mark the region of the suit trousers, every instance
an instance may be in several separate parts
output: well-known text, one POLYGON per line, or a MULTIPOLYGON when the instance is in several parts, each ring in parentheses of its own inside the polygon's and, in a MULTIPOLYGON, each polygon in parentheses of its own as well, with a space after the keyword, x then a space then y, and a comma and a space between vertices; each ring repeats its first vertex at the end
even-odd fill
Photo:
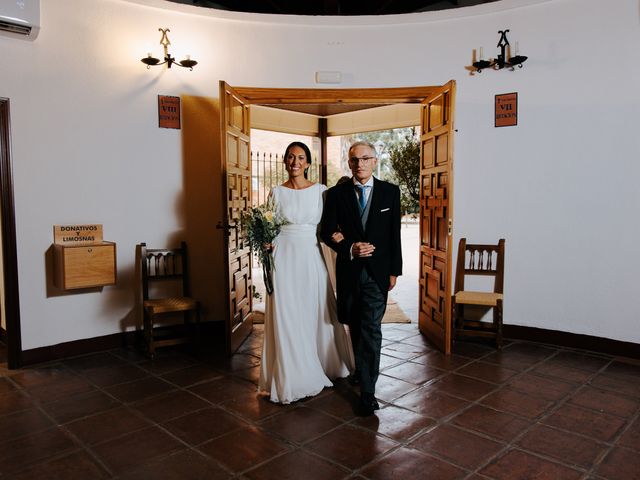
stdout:
POLYGON ((387 292, 382 292, 375 280, 370 275, 366 268, 363 268, 357 284, 351 311, 349 327, 354 354, 356 371, 360 377, 360 388, 363 393, 375 394, 375 385, 379 375, 382 336, 381 325, 382 318, 386 310, 387 292))

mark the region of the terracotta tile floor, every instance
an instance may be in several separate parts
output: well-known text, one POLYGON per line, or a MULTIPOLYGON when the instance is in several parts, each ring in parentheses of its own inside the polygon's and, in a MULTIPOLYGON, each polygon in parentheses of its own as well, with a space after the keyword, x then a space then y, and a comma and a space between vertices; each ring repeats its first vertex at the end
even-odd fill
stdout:
POLYGON ((357 391, 342 381, 315 397, 287 406, 275 405, 255 395, 262 329, 260 325, 233 358, 196 358, 179 350, 161 350, 155 362, 132 350, 114 350, 11 371, 6 368, 4 347, 0 347, 0 477, 20 479, 275 479, 471 479, 558 479, 611 480, 640 479, 640 362, 526 342, 508 342, 501 352, 479 343, 458 343, 448 358, 428 346, 412 324, 385 324, 381 375, 377 391, 382 407, 375 416, 363 418, 356 416, 357 391))

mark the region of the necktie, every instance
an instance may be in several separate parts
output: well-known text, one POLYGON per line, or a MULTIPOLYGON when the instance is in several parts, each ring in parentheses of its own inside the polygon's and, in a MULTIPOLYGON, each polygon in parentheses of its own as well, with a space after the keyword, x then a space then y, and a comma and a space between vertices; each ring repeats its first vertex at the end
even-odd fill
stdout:
POLYGON ((370 187, 367 185, 356 185, 358 196, 360 209, 363 211, 365 210, 367 201, 366 200, 365 193, 365 189, 370 187))

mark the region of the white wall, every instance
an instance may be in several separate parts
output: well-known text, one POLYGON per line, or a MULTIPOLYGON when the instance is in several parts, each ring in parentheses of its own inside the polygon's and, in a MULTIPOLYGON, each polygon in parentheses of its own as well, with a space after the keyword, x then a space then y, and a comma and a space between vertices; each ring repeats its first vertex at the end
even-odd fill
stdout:
MULTIPOLYGON (((180 131, 157 128, 156 95, 217 96, 219 78, 233 85, 272 87, 314 87, 314 73, 319 70, 342 71, 344 88, 437 85, 452 79, 457 80, 455 158, 455 236, 482 242, 507 238, 505 322, 640 342, 640 332, 632 300, 640 296, 637 275, 640 257, 632 242, 640 235, 639 140, 638 129, 640 62, 639 1, 553 0, 546 2, 507 0, 462 11, 390 17, 281 19, 229 13, 217 14, 193 7, 166 9, 170 4, 156 0, 56 0, 41 0, 42 29, 35 43, 0 37, 0 95, 11 99, 12 132, 22 337, 24 349, 114 333, 132 322, 134 245, 140 241, 161 245, 178 237, 184 227, 181 206, 183 187, 180 131), (45 253, 52 242, 52 224, 103 223, 105 239, 118 242, 118 285, 98 292, 51 296, 46 283, 45 253), (499 29, 511 28, 510 39, 519 41, 520 52, 531 57, 524 69, 468 75, 472 49, 482 45, 486 56, 494 54, 499 29), (149 51, 160 54, 158 27, 170 27, 171 51, 178 59, 188 52, 201 63, 191 72, 176 68, 147 70, 138 60, 149 51), (493 95, 516 91, 519 95, 519 126, 507 128, 493 128, 493 95)), ((208 311, 206 319, 223 319, 223 312, 208 311)))

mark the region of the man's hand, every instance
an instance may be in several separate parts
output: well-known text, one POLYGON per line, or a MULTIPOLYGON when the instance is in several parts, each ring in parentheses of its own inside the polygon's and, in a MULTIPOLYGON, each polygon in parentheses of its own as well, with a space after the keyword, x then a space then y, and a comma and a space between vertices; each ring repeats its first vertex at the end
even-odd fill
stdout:
POLYGON ((395 287, 397 279, 397 276, 390 275, 389 289, 388 290, 390 291, 395 287))
POLYGON ((341 232, 337 231, 338 232, 334 232, 331 237, 332 241, 337 244, 343 241, 345 237, 344 236, 341 232))
POLYGON ((371 257, 375 248, 375 246, 369 243, 365 242, 357 242, 352 245, 351 252, 354 258, 358 258, 371 257))

